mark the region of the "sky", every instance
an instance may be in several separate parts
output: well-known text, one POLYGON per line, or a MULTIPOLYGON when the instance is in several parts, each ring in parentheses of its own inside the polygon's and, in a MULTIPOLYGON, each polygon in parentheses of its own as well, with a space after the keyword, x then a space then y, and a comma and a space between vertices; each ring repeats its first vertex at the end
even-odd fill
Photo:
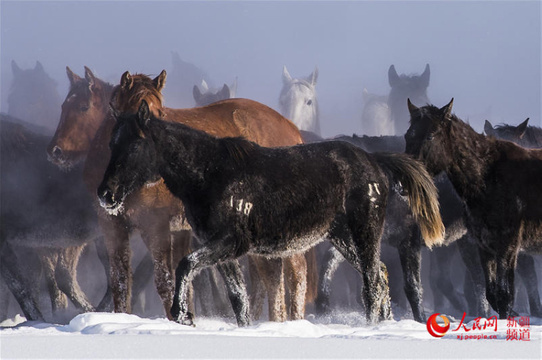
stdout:
MULTIPOLYGON (((7 112, 7 97, 12 79, 11 61, 15 60, 21 69, 32 68, 39 59, 47 73, 57 81, 59 94, 64 100, 69 88, 66 65, 82 77, 84 65, 90 67, 98 77, 117 84, 123 71, 158 75, 162 69, 172 70, 172 51, 177 52, 183 60, 196 65, 207 73, 216 87, 238 78, 237 96, 257 100, 278 110, 278 98, 282 84, 282 68, 285 64, 293 77, 307 76, 318 66, 319 74, 317 87, 323 136, 360 133, 363 87, 376 94, 388 94, 387 70, 392 63, 400 74, 422 73, 426 63, 431 65, 431 79, 428 94, 430 102, 442 107, 454 96, 454 113, 481 132, 484 118, 497 123, 517 124, 530 116, 532 125, 541 125, 541 1, 151 1, 16 1, 2 0, 0 4, 1 20, 0 70, 1 80, 1 111, 7 112)), ((166 106, 168 101, 166 82, 166 106)))

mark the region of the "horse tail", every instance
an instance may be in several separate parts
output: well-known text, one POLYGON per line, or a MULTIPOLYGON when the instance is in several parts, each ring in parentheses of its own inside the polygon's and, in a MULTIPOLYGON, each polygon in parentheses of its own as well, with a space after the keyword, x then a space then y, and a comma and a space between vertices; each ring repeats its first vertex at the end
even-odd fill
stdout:
POLYGON ((421 233, 427 247, 430 248, 435 245, 441 245, 444 240, 444 236, 445 228, 442 221, 439 209, 438 192, 433 180, 422 163, 405 154, 399 153, 374 153, 378 162, 391 172, 391 179, 394 186, 400 186, 402 191, 408 200, 409 206, 420 228, 421 233))

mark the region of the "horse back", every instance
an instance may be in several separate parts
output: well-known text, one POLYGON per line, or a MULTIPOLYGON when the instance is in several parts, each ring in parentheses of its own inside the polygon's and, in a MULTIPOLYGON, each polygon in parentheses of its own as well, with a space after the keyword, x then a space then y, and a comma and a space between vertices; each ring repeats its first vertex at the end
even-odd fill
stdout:
POLYGON ((164 120, 182 123, 190 127, 203 131, 216 137, 236 137, 241 136, 262 146, 267 147, 289 146, 302 143, 302 138, 296 126, 277 112, 264 104, 248 99, 237 98, 223 100, 206 106, 186 109, 164 109, 165 116, 164 120))

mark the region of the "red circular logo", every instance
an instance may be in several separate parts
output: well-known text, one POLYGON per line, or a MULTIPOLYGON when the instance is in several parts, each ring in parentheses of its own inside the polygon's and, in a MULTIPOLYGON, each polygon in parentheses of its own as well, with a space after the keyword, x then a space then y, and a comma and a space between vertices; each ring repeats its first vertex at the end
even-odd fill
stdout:
POLYGON ((449 319, 445 316, 438 313, 434 313, 436 314, 431 315, 428 320, 427 323, 427 329, 430 334, 434 337, 439 337, 437 338, 443 337, 450 327, 450 323, 449 319), (444 321, 444 325, 443 326, 438 324, 437 321, 437 316, 438 318, 440 314, 440 318, 444 321))

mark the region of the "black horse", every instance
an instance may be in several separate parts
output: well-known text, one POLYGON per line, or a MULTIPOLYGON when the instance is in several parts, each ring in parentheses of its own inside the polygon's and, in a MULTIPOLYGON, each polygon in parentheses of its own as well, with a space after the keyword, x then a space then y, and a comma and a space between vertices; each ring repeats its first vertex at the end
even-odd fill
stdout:
MULTIPOLYGON (((465 312, 465 305, 460 294, 455 289, 451 280, 454 255, 457 248, 468 270, 466 275, 470 285, 468 297, 469 313, 488 317, 489 307, 485 298, 485 284, 475 242, 468 231, 468 222, 463 203, 453 188, 446 176, 439 176, 434 180, 439 193, 440 211, 446 230, 444 245, 433 249, 430 255, 430 284, 435 302, 435 311, 441 308, 444 296, 458 311, 465 312)), ((408 207, 399 199, 394 199, 392 194, 389 203, 382 241, 397 249, 402 272, 405 294, 411 307, 414 320, 425 323, 426 319, 422 305, 421 260, 422 243, 419 238, 419 231, 408 207)), ((325 256, 319 278, 318 297, 315 305, 319 313, 329 312, 330 308, 329 303, 332 278, 339 265, 345 259, 332 247, 325 256)), ((369 152, 387 151, 404 153, 405 141, 403 136, 343 136, 334 137, 332 140, 349 142, 369 152)), ((386 265, 389 271, 393 271, 392 254, 388 254, 386 265)), ((390 285, 392 299, 400 299, 400 294, 390 285)))
POLYGON ((43 311, 36 307, 38 294, 40 274, 43 269, 51 298, 53 315, 67 306, 66 295, 80 311, 94 311, 95 309, 79 286, 76 270, 80 254, 88 243, 100 237, 97 228, 97 219, 90 206, 91 200, 83 185, 81 168, 70 173, 64 173, 47 160, 46 149, 51 137, 34 132, 12 117, 2 115, 1 128, 1 183, 0 187, 1 209, 0 220, 2 224, 0 234, 2 265, 2 275, 8 287, 15 296, 28 320, 43 320, 43 311), (22 291, 32 295, 21 296, 22 291))
POLYGON ((187 218, 197 237, 205 241, 204 246, 181 260, 176 271, 176 287, 172 313, 177 321, 184 324, 194 324, 186 305, 187 285, 194 274, 202 268, 217 264, 225 276, 239 326, 249 324, 245 284, 236 259, 247 253, 276 257, 306 250, 326 238, 330 241, 363 277, 367 322, 374 323, 381 317, 391 317, 386 275, 380 266, 379 256, 381 239, 389 192, 404 191, 410 207, 420 226, 422 235, 429 246, 441 242, 444 229, 438 209, 437 193, 431 178, 420 163, 403 154, 369 154, 350 144, 339 142, 326 142, 272 149, 262 147, 240 138, 219 139, 186 126, 156 119, 149 112, 147 102, 142 102, 137 115, 119 115, 110 144, 113 154, 98 192, 101 204, 107 211, 117 211, 122 208, 124 198, 134 189, 157 180, 161 176, 171 192, 185 203, 187 218))
POLYGON ((528 118, 520 124, 516 126, 505 124, 498 125, 494 127, 492 125, 489 121, 485 120, 484 130, 487 135, 499 139, 511 141, 523 147, 530 148, 542 148, 542 128, 528 125, 529 119, 528 118))
POLYGON ((431 105, 418 108, 408 101, 408 106, 411 116, 411 125, 405 137, 406 143, 406 152, 424 161, 432 174, 446 173, 458 193, 467 205, 474 235, 479 240, 479 250, 486 282, 486 294, 489 302, 502 319, 511 314, 514 297, 514 274, 518 251, 538 252, 542 249, 540 241, 542 237, 542 185, 539 180, 542 176, 542 150, 529 150, 507 141, 499 140, 476 133, 471 127, 451 113, 453 100, 441 109, 431 105))
MULTIPOLYGON (((485 121, 484 130, 487 135, 498 139, 511 141, 525 148, 538 149, 542 148, 542 128, 528 125, 529 119, 528 118, 517 126, 506 124, 502 124, 494 126, 488 121, 485 121)), ((534 260, 530 255, 520 252, 518 255, 518 262, 517 271, 523 281, 528 297, 530 311, 531 315, 542 317, 542 306, 538 289, 538 280, 534 260)))

